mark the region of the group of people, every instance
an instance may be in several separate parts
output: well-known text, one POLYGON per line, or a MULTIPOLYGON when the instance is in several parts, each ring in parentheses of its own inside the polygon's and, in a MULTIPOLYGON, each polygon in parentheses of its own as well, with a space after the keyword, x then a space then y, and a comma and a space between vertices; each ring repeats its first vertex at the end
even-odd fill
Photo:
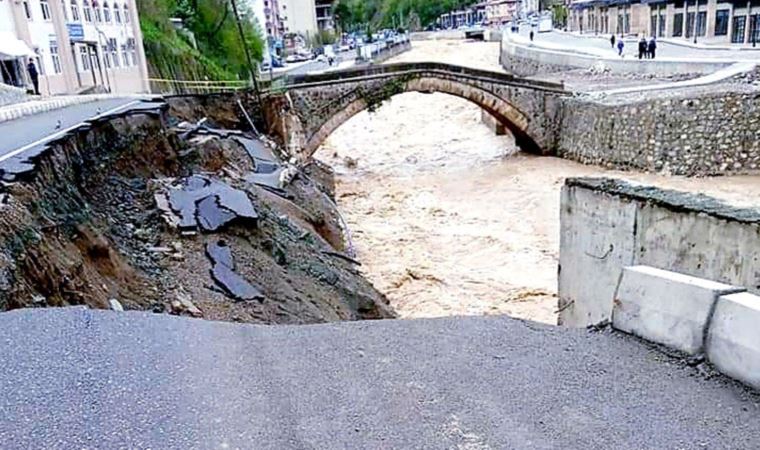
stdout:
MULTIPOLYGON (((638 43, 638 59, 655 59, 657 44, 655 37, 652 37, 649 41, 644 37, 642 36, 638 43)), ((625 44, 621 36, 621 39, 617 40, 617 47, 618 53, 622 58, 625 44)), ((616 47, 616 38, 614 34, 610 37, 610 42, 613 49, 616 47)))

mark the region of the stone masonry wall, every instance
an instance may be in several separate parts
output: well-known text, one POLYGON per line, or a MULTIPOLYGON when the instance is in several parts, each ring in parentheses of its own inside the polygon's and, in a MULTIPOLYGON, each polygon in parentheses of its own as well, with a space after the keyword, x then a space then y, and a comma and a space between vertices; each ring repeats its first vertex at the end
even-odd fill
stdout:
POLYGON ((757 172, 760 168, 760 93, 748 94, 717 92, 697 98, 668 98, 650 99, 633 103, 602 103, 583 98, 565 98, 558 152, 558 156, 588 164, 595 164, 618 169, 633 169, 690 176, 718 175, 757 172))

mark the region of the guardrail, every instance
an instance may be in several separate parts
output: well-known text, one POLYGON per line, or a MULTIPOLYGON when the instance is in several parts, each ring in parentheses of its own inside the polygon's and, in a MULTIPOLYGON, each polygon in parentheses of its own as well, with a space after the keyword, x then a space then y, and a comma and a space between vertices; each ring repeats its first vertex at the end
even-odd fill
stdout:
POLYGON ((252 87, 251 83, 247 80, 218 80, 214 81, 204 80, 176 80, 168 79, 148 78, 152 92, 169 95, 176 94, 199 94, 229 92, 247 89, 252 87))

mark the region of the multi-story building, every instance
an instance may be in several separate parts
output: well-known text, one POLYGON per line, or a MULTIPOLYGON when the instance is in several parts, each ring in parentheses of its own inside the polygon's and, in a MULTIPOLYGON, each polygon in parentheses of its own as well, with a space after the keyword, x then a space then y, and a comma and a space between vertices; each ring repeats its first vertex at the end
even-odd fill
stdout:
MULTIPOLYGON (((283 20, 281 16, 280 0, 257 0, 253 3, 259 3, 263 12, 264 22, 262 26, 267 36, 270 40, 280 40, 285 32, 285 28, 283 20)), ((254 9, 258 9, 255 6, 254 9)))
POLYGON ((760 42, 760 2, 756 0, 745 1, 741 0, 658 0, 640 1, 579 0, 572 3, 567 27, 572 31, 608 34, 653 36, 711 43, 725 43, 751 45, 760 42))
POLYGON ((333 0, 315 0, 315 5, 317 28, 320 31, 330 31, 334 30, 335 26, 333 18, 332 9, 333 0))
POLYGON ((316 34, 318 29, 317 25, 316 6, 315 0, 280 0, 280 7, 281 15, 284 25, 285 33, 294 33, 309 36, 316 34))
POLYGON ((505 24, 519 17, 519 12, 521 4, 521 0, 490 0, 486 2, 485 9, 485 19, 487 24, 492 26, 505 24))
POLYGON ((146 92, 148 88, 148 76, 145 56, 135 0, 0 0, 0 59, 4 58, 2 67, 16 71, 3 70, 3 82, 29 88, 31 82, 25 66, 29 59, 33 60, 39 73, 40 92, 44 95, 84 92, 93 89, 117 93, 146 92))

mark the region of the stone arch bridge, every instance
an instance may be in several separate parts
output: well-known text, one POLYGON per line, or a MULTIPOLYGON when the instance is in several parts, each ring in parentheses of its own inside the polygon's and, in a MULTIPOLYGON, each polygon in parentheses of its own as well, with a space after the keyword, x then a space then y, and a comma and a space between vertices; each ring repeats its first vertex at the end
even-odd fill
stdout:
MULTIPOLYGON (((333 131, 360 111, 376 109, 382 102, 404 92, 445 93, 465 99, 476 104, 505 126, 515 137, 516 142, 523 150, 540 154, 555 154, 559 140, 561 97, 568 94, 561 84, 525 79, 508 74, 437 63, 398 63, 337 71, 313 75, 288 76, 279 88, 271 87, 267 95, 270 101, 266 102, 265 112, 272 131, 280 134, 289 147, 291 154, 306 158, 310 157, 333 131)), ((428 120, 437 120, 436 111, 429 111, 428 120)))

